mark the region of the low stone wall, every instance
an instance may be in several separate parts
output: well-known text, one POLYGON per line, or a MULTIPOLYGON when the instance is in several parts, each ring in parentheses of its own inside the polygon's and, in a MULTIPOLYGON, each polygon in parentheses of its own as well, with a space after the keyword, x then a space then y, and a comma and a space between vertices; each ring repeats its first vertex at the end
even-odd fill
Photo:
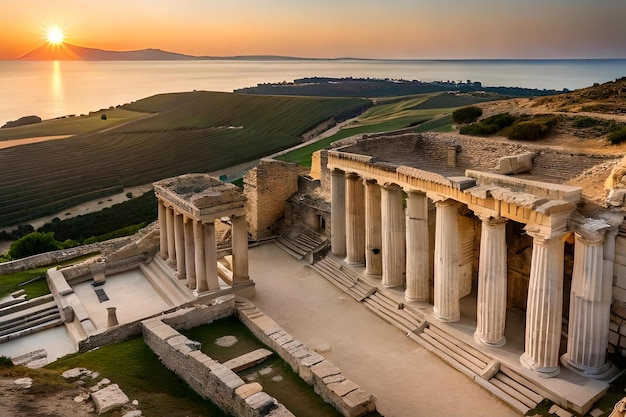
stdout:
POLYGON ((237 314, 241 322, 261 341, 277 353, 306 382, 312 385, 317 393, 327 402, 331 404, 343 415, 347 417, 358 417, 372 412, 376 409, 374 396, 364 391, 357 385, 343 376, 338 368, 329 361, 302 343, 294 339, 275 322, 263 313, 249 301, 242 298, 237 298, 237 314))
POLYGON ((233 415, 245 417, 257 417, 264 416, 281 417, 294 416, 286 408, 262 390, 261 384, 255 383, 247 384, 235 373, 203 353, 199 349, 198 343, 190 340, 175 329, 185 329, 208 323, 233 314, 235 306, 235 296, 219 297, 208 305, 179 311, 142 322, 144 340, 159 357, 163 364, 184 380, 201 396, 212 401, 224 411, 233 415))
POLYGON ((77 247, 39 254, 9 262, 0 263, 0 275, 6 275, 54 264, 62 262, 92 253, 96 253, 100 252, 100 244, 91 244, 77 247))

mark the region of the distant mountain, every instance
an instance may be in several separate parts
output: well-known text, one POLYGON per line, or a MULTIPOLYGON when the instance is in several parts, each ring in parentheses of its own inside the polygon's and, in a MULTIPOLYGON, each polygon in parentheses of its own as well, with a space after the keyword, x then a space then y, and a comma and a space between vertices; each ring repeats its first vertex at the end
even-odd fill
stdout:
POLYGON ((112 51, 83 47, 74 45, 67 43, 59 45, 44 44, 27 54, 19 58, 19 60, 75 60, 98 61, 131 60, 244 60, 299 60, 304 58, 268 55, 228 56, 217 57, 209 56, 195 56, 165 51, 158 49, 147 49, 131 51, 112 51))
POLYGON ((198 59, 197 57, 176 53, 169 52, 158 49, 147 49, 132 51, 111 51, 91 48, 87 48, 66 43, 59 45, 53 45, 45 44, 18 59, 23 60, 77 60, 98 61, 121 60, 181 60, 198 59))

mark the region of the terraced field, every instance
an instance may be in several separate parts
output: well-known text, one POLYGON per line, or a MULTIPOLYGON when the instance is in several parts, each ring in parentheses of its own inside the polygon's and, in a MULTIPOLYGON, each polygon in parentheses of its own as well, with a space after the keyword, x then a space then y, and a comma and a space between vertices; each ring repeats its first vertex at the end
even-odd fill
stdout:
POLYGON ((75 134, 71 138, 30 144, 0 149, 0 226, 16 224, 85 201, 121 191, 125 187, 142 184, 185 173, 210 171, 255 159, 294 145, 301 141, 301 135, 320 123, 332 117, 355 115, 371 103, 364 99, 257 96, 207 92, 191 92, 153 96, 107 112, 107 120, 103 121, 96 115, 51 121, 34 125, 2 130, 0 140, 61 134, 75 134), (103 129, 96 129, 99 121, 104 122, 103 129))

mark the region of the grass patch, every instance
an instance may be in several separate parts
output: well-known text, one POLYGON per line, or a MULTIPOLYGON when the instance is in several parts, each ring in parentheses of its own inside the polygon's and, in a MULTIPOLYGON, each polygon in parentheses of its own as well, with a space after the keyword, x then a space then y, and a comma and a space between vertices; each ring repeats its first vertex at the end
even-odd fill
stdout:
POLYGON ((64 266, 73 264, 92 257, 94 255, 87 255, 72 260, 57 264, 50 265, 25 271, 0 276, 0 297, 10 294, 20 289, 24 289, 28 300, 34 298, 51 293, 44 275, 48 269, 57 265, 64 266), (33 281, 25 285, 19 285, 32 280, 33 281))
POLYGON ((612 132, 607 136, 607 140, 612 144, 618 144, 622 143, 626 141, 626 127, 621 128, 612 132))
POLYGON ((143 415, 161 417, 174 417, 227 416, 219 408, 210 402, 203 399, 197 394, 183 381, 162 365, 158 358, 145 343, 142 338, 134 338, 129 340, 101 347, 86 353, 69 355, 59 359, 45 368, 52 370, 63 371, 76 367, 83 367, 100 373, 102 377, 109 378, 113 383, 117 383, 130 399, 138 399, 143 415))
POLYGON ((478 122, 461 127, 459 131, 462 134, 477 136, 488 136, 496 133, 509 126, 514 123, 515 119, 513 116, 508 113, 502 113, 484 119, 478 122))

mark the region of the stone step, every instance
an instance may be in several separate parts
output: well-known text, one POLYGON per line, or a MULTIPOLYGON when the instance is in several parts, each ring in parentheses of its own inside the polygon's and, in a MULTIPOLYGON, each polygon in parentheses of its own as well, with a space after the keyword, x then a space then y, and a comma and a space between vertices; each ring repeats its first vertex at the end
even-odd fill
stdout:
POLYGON ((11 340, 21 337, 36 333, 40 331, 59 326, 64 324, 59 314, 58 318, 50 318, 49 320, 38 323, 33 323, 28 327, 5 335, 0 337, 0 344, 4 343, 11 340))
POLYGON ((31 309, 37 309, 41 305, 47 304, 48 305, 56 305, 53 295, 49 294, 43 296, 28 300, 23 301, 18 304, 14 304, 1 309, 0 310, 0 321, 4 321, 5 317, 10 317, 16 313, 20 316, 21 312, 31 309))
POLYGON ((15 317, 8 319, 4 317, 0 320, 0 336, 8 329, 10 329, 28 322, 37 320, 43 317, 46 317, 52 315, 59 315, 59 310, 55 303, 53 306, 50 306, 33 311, 30 311, 25 314, 15 317))
POLYGON ((410 323, 405 321, 400 317, 392 313, 386 308, 382 307, 370 298, 364 300, 364 304, 368 309, 381 318, 406 334, 407 333, 413 333, 417 328, 410 323))
POLYGON ((399 308, 395 305, 390 304, 387 298, 378 290, 364 301, 365 303, 370 305, 375 308, 377 307, 387 315, 392 317, 395 321, 399 323, 408 331, 415 332, 422 326, 423 321, 419 321, 408 315, 406 313, 403 309, 399 308))
POLYGON ((154 261, 148 264, 140 264, 140 269, 156 291, 164 300, 167 303, 171 306, 175 306, 180 305, 190 300, 190 297, 186 297, 180 293, 179 286, 175 285, 171 278, 163 275, 163 272, 154 261))
POLYGON ((296 257, 298 259, 302 259, 306 255, 307 251, 294 244, 289 240, 283 237, 284 236, 279 236, 276 242, 279 246, 292 256, 296 257))
POLYGON ((430 330, 434 332, 447 341, 447 342, 456 346, 464 352, 466 352, 467 357, 475 358, 477 363, 488 363, 494 360, 484 353, 477 349, 463 342, 457 338, 430 322, 429 326, 430 330))
POLYGON ((510 395, 493 384, 489 381, 485 380, 481 378, 474 378, 474 381, 501 400, 520 413, 520 415, 526 415, 531 409, 525 404, 519 401, 514 397, 510 395))
POLYGON ((500 367, 500 375, 508 377, 512 381, 511 383, 512 385, 514 381, 516 387, 524 387, 524 389, 530 391, 527 394, 528 397, 534 399, 539 399, 539 403, 543 398, 551 398, 553 395, 549 392, 524 376, 520 374, 516 371, 506 366, 501 364, 500 367), (534 393, 534 395, 530 393, 534 393))
POLYGON ((488 381, 531 409, 536 407, 543 399, 544 397, 535 392, 514 380, 502 372, 498 372, 494 377, 488 381))
POLYGON ((327 243, 326 238, 316 233, 305 228, 300 230, 287 232, 280 235, 276 240, 277 244, 290 255, 300 259, 311 253, 315 252, 325 247, 327 243))
POLYGON ((33 317, 20 322, 16 322, 13 326, 4 329, 0 331, 0 341, 4 338, 8 340, 25 335, 25 330, 30 334, 29 330, 34 329, 41 329, 42 326, 49 327, 53 324, 55 326, 62 322, 58 308, 55 313, 46 314, 42 316, 33 317))

